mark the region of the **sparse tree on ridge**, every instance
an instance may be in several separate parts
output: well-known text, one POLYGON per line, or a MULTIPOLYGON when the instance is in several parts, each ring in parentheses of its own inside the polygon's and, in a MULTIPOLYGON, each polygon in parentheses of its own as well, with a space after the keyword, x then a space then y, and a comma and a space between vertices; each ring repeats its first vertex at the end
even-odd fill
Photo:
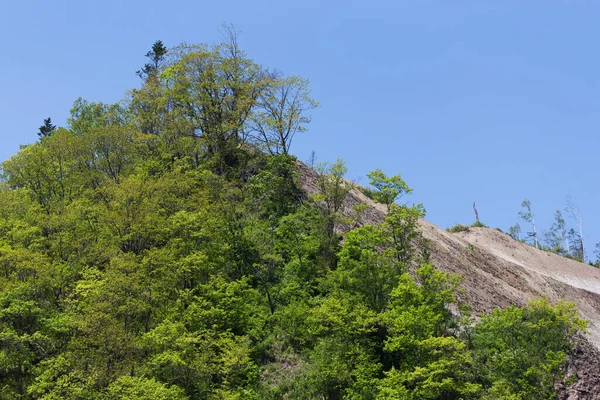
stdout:
POLYGON ((546 243, 550 250, 560 255, 569 254, 570 252, 570 248, 569 241, 567 236, 567 232, 566 223, 561 213, 558 209, 555 213, 555 218, 553 223, 549 231, 545 232, 544 236, 546 243), (563 243, 565 245, 563 248, 563 243))
POLYGON ((570 195, 567 198, 567 204, 565 210, 571 217, 571 218, 575 220, 577 224, 578 230, 579 231, 577 237, 581 257, 578 257, 585 261, 585 253, 584 238, 582 228, 582 221, 580 211, 578 205, 574 201, 570 195))
POLYGON ((521 228, 519 224, 517 223, 509 228, 509 234, 512 238, 516 240, 520 240, 521 228))
POLYGON ((600 268, 600 242, 598 243, 596 243, 594 253, 596 257, 596 262, 592 264, 594 266, 598 268, 600 268))
POLYGON ((366 175, 370 180, 370 185, 374 187, 376 190, 370 193, 374 200, 378 202, 386 205, 388 212, 395 201, 407 194, 412 193, 412 190, 406 183, 399 174, 394 176, 388 177, 379 169, 374 170, 366 175))
POLYGON ((571 228, 567 233, 568 240, 571 244, 570 256, 584 263, 585 256, 583 244, 583 241, 579 233, 575 229, 571 228))
POLYGON ((527 235, 533 238, 535 247, 539 249, 539 242, 538 244, 537 234, 534 215, 531 208, 531 202, 526 198, 521 205, 525 210, 519 212, 519 216, 526 221, 529 222, 532 228, 532 232, 528 232, 527 235))

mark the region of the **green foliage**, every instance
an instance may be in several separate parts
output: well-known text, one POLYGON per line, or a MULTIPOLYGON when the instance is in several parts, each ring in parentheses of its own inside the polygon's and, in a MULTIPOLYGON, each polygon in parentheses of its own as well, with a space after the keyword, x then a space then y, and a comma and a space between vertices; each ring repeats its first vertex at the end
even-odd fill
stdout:
POLYGON ((509 228, 509 234, 512 238, 516 240, 520 240, 521 228, 519 224, 517 223, 509 228))
POLYGON ((504 310, 494 310, 490 316, 483 317, 481 323, 476 326, 471 335, 475 359, 480 367, 478 372, 489 391, 490 398, 509 398, 546 399, 555 397, 556 391, 553 384, 561 374, 561 369, 572 349, 570 338, 574 332, 585 329, 587 323, 580 319, 574 304, 561 302, 553 307, 544 297, 530 302, 525 308, 510 306, 504 310))
POLYGON ((111 126, 123 126, 128 124, 131 120, 131 116, 126 108, 118 104, 106 104, 98 102, 90 102, 79 97, 74 103, 70 111, 71 116, 67 120, 69 129, 77 136, 82 136, 86 134, 93 128, 103 128, 111 126))
POLYGON ((406 194, 412 193, 412 189, 403 180, 400 175, 388 177, 380 170, 376 170, 368 174, 371 186, 376 189, 369 192, 369 196, 376 201, 386 205, 387 211, 383 228, 388 234, 392 244, 390 251, 395 260, 397 271, 401 272, 405 270, 415 258, 415 250, 418 244, 414 243, 420 239, 418 223, 419 218, 425 217, 425 208, 420 204, 410 207, 406 205, 399 205, 394 202, 406 194))
POLYGON ((173 386, 169 387, 153 379, 142 378, 138 377, 123 376, 109 386, 106 396, 107 399, 132 400, 184 400, 188 398, 180 388, 173 386))
POLYGON ((462 224, 456 224, 446 229, 448 232, 455 233, 466 231, 470 230, 469 229, 469 226, 462 224))
POLYGON ((320 205, 319 209, 322 215, 322 219, 325 225, 323 230, 322 241, 323 252, 327 263, 333 268, 337 262, 336 254, 338 250, 338 246, 340 239, 339 235, 340 231, 346 230, 350 220, 343 215, 343 205, 347 195, 352 188, 352 184, 344 179, 347 169, 345 162, 339 158, 335 164, 323 163, 315 167, 318 174, 317 185, 319 192, 313 196, 313 200, 320 205))
POLYGON ((566 223, 563 217, 561 212, 557 210, 554 215, 555 219, 552 225, 548 231, 544 233, 545 245, 548 248, 553 252, 560 255, 568 255, 568 250, 569 242, 567 236, 567 232, 566 223))
POLYGON ((393 301, 381 317, 389 330, 389 336, 385 343, 385 350, 393 354, 393 365, 380 384, 382 398, 431 399, 444 398, 476 398, 482 388, 474 382, 471 371, 472 365, 465 343, 451 335, 457 327, 455 317, 449 312, 449 306, 457 301, 455 295, 460 281, 458 277, 437 271, 430 265, 424 264, 417 272, 417 281, 413 280, 407 273, 402 276, 399 284, 392 293, 393 301))
POLYGON ((380 170, 378 169, 366 175, 370 180, 370 185, 374 187, 377 190, 371 193, 374 200, 387 206, 389 211, 390 206, 399 198, 406 194, 410 194, 412 190, 399 175, 388 177, 380 170))
POLYGON ((307 130, 306 125, 311 122, 311 118, 306 112, 318 107, 318 103, 309 97, 310 93, 308 80, 297 76, 281 77, 276 74, 270 74, 266 88, 262 91, 257 103, 257 112, 253 114, 249 122, 250 129, 255 132, 257 142, 271 154, 288 154, 293 139, 296 134, 307 130))
POLYGON ((397 276, 394 269, 394 265, 386 254, 379 250, 386 245, 386 239, 385 232, 372 226, 365 226, 347 233, 344 239, 344 245, 339 253, 339 261, 338 268, 331 272, 331 279, 335 281, 337 288, 359 297, 361 303, 378 312, 383 311, 389 300, 389 295, 396 282, 397 276))
POLYGON ((471 228, 486 228, 487 226, 481 222, 479 221, 477 221, 470 225, 471 228))
POLYGON ((521 207, 524 209, 518 213, 522 219, 530 224, 532 228, 532 232, 527 232, 527 237, 533 240, 533 244, 537 249, 539 246, 538 238, 537 234, 535 222, 535 218, 534 214, 532 210, 531 202, 527 198, 522 202, 521 207))
MULTIPOLYGON (((550 396, 571 351, 570 338, 585 327, 571 304, 550 305, 544 300, 482 316, 479 325, 470 320, 466 307, 457 300, 461 278, 438 271, 429 263, 430 250, 419 231, 419 220, 426 213, 422 205, 397 204, 399 197, 412 191, 399 175, 388 177, 379 170, 372 172, 369 195, 388 209, 381 223, 367 226, 349 210, 347 198, 354 185, 344 179, 346 168, 342 161, 317 167, 316 193, 309 197, 300 187, 296 159, 288 153, 293 134, 303 131, 310 118, 301 112, 314 108, 305 79, 270 75, 239 49, 230 30, 227 42, 217 45, 182 46, 167 50, 157 41, 147 56, 151 62, 141 72, 145 82, 120 106, 76 100, 67 127, 58 129, 3 163, 0 185, 0 399, 231 399, 288 398, 369 399, 540 398, 550 396), (263 142, 272 154, 266 155, 254 146, 262 140, 248 130, 259 122, 263 128, 263 142)), ((358 214, 368 212, 364 204, 354 208, 358 214)))

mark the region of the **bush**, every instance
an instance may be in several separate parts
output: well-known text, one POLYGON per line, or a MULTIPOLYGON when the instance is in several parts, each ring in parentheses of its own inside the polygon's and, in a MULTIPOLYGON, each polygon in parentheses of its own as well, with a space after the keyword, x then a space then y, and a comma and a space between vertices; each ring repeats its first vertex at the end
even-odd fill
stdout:
POLYGON ((585 261, 582 258, 574 255, 568 254, 564 254, 564 256, 563 257, 576 261, 583 263, 585 261))
POLYGON ((479 221, 474 222, 471 226, 472 228, 479 227, 483 228, 487 227, 486 225, 479 221))
POLYGON ((468 231, 469 230, 469 226, 462 224, 456 224, 446 229, 448 232, 455 233, 459 232, 468 231))

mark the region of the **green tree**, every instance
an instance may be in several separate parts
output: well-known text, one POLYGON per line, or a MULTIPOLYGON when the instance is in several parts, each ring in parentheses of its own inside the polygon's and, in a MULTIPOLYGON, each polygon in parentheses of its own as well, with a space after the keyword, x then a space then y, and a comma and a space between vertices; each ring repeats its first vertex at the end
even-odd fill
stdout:
POLYGON ((123 376, 111 384, 107 391, 106 399, 133 400, 184 400, 188 398, 181 389, 175 386, 169 387, 153 379, 127 376, 123 376))
POLYGON ((574 257, 581 260, 583 263, 585 260, 585 252, 584 237, 582 227, 582 220, 580 212, 579 207, 572 198, 571 196, 567 196, 567 204, 564 210, 577 222, 578 233, 570 235, 574 247, 572 255, 574 257))
POLYGON ((387 309, 382 315, 382 320, 389 332, 384 349, 391 354, 392 365, 379 384, 380 398, 397 399, 479 398, 482 387, 475 382, 471 371, 472 365, 466 345, 452 334, 458 329, 456 319, 449 310, 449 306, 457 303, 456 294, 460 280, 458 276, 450 275, 436 270, 430 265, 425 264, 417 270, 417 282, 407 272, 401 276, 399 283, 391 293, 392 301, 387 309))
POLYGON ((338 231, 342 231, 349 221, 343 214, 343 207, 345 199, 352 188, 352 184, 343 178, 348 170, 343 160, 339 159, 334 164, 324 163, 317 166, 316 170, 318 174, 316 185, 320 191, 312 197, 317 204, 322 214, 325 226, 322 232, 322 243, 324 255, 328 265, 333 268, 337 262, 336 257, 340 239, 338 231))
POLYGON ((527 198, 522 202, 521 206, 525 210, 519 212, 519 216, 524 220, 530 224, 532 228, 532 231, 527 233, 528 237, 533 238, 534 245, 537 249, 539 246, 536 229, 535 222, 535 217, 532 211, 531 203, 527 198))
POLYGON ((250 119, 249 129, 255 133, 258 142, 272 154, 288 154, 294 137, 298 133, 306 131, 306 125, 311 122, 311 117, 305 113, 319 106, 317 102, 309 97, 308 80, 297 76, 283 77, 272 74, 268 79, 268 84, 257 100, 256 110, 250 119))
POLYGON ((512 238, 516 240, 520 240, 521 230, 521 228, 519 224, 517 223, 509 228, 509 234, 512 238))
POLYGON ((570 248, 569 241, 567 235, 566 223, 563 217, 561 212, 557 210, 554 216, 554 221, 552 225, 548 231, 544 235, 545 241, 550 250, 560 255, 569 254, 570 252, 570 248), (565 245, 563 248, 563 243, 565 245))
POLYGON ((99 102, 90 102, 79 97, 74 103, 70 111, 70 116, 67 120, 68 124, 68 128, 72 131, 75 136, 82 136, 86 134, 93 128, 102 128, 110 126, 122 126, 127 125, 130 121, 131 117, 128 109, 118 104, 106 104, 99 102))
POLYGON ((388 177, 380 170, 378 169, 366 175, 370 179, 369 183, 377 190, 368 192, 369 195, 372 196, 375 201, 386 205, 388 212, 394 203, 400 198, 407 194, 412 193, 412 189, 405 182, 400 175, 396 175, 388 177))
POLYGON ((560 368, 572 352, 571 340, 584 326, 572 305, 552 306, 542 301, 481 316, 481 323, 475 323, 458 299, 460 278, 440 272, 430 264, 415 265, 430 257, 419 227, 423 206, 399 204, 397 199, 411 190, 399 175, 388 177, 379 170, 369 175, 373 187, 365 193, 387 208, 383 221, 367 226, 358 214, 368 215, 367 203, 355 207, 354 185, 343 178, 347 170, 342 161, 317 167, 317 174, 296 175, 306 169, 288 154, 291 139, 305 128, 309 118, 304 112, 313 106, 305 80, 271 75, 239 49, 236 33, 227 26, 224 44, 175 47, 165 56, 163 44, 155 43, 142 87, 131 92, 126 104, 107 104, 76 100, 67 127, 58 129, 4 162, 0 182, 0 399, 197 399, 321 398, 338 399, 406 398, 411 399, 526 398, 551 397, 553 384, 564 375, 560 368), (262 121, 273 155, 256 148, 249 128, 258 120, 262 121))
POLYGON ((393 261, 380 250, 389 244, 384 232, 376 227, 368 225, 348 232, 344 238, 344 243, 338 255, 339 260, 337 269, 330 273, 338 288, 359 297, 361 302, 377 312, 381 312, 388 305, 390 293, 396 285, 398 276, 395 271, 393 261))
POLYGON ((571 228, 567 233, 566 237, 570 244, 570 257, 580 261, 580 262, 584 262, 585 258, 583 239, 582 239, 580 234, 575 229, 571 228))
POLYGON ((370 183, 375 189, 366 193, 376 201, 386 205, 387 211, 385 218, 384 228, 390 235, 393 245, 390 250, 394 255, 399 273, 404 271, 415 257, 417 248, 419 244, 417 242, 420 237, 419 225, 418 221, 425 216, 425 210, 421 204, 410 207, 406 205, 399 205, 395 202, 404 195, 412 193, 412 190, 399 175, 388 177, 380 170, 375 170, 367 175, 370 179, 370 183))
POLYGON ((503 310, 495 309, 490 316, 484 316, 479 324, 473 329, 471 336, 478 373, 483 381, 488 393, 488 398, 510 398, 545 399, 555 398, 556 394, 555 382, 565 373, 560 371, 572 349, 571 339, 576 332, 585 329, 586 323, 578 317, 578 311, 573 303, 560 302, 554 307, 544 298, 531 301, 525 308, 510 306, 503 310))
POLYGON ((168 64, 161 76, 164 87, 164 94, 159 101, 164 102, 167 113, 165 130, 176 138, 182 137, 200 138, 207 151, 205 154, 211 158, 217 172, 222 173, 238 163, 238 147, 244 140, 244 126, 257 102, 258 97, 266 87, 268 82, 261 67, 250 59, 239 48, 234 34, 224 43, 208 48, 204 46, 181 46, 173 50, 175 57, 174 61, 168 64))

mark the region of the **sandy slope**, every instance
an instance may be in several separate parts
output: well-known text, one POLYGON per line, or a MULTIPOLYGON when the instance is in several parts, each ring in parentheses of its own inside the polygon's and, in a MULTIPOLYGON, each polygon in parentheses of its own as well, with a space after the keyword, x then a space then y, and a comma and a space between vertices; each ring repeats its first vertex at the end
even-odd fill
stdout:
MULTIPOLYGON (((600 399, 600 269, 546 252, 537 249, 513 239, 508 235, 497 230, 488 228, 473 228, 461 233, 450 233, 422 219, 421 228, 424 237, 430 241, 432 263, 440 269, 448 272, 461 274, 465 278, 463 300, 470 304, 475 313, 488 312, 497 307, 505 307, 511 304, 525 305, 530 299, 545 295, 553 302, 563 299, 575 302, 583 318, 588 319, 590 334, 581 340, 569 369, 579 375, 578 382, 563 391, 561 399, 600 399)), ((356 205, 364 202, 369 206, 360 219, 360 224, 374 224, 382 221, 385 214, 385 207, 375 203, 355 188, 347 197, 343 213, 349 217, 355 217, 353 210, 356 205)), ((304 164, 299 163, 299 176, 303 189, 309 194, 317 193, 317 174, 304 164)))
POLYGON ((471 228, 468 232, 449 233, 426 221, 420 221, 424 237, 430 240, 433 262, 439 269, 463 275, 465 279, 464 287, 466 292, 463 299, 473 306, 474 312, 487 312, 496 307, 504 307, 510 304, 523 305, 530 299, 544 295, 554 302, 563 299, 576 303, 582 317, 589 321, 589 333, 578 347, 570 369, 578 374, 579 381, 563 392, 562 398, 575 399, 600 399, 600 270, 589 265, 570 260, 548 252, 542 251, 513 239, 508 235, 491 228, 471 228))
POLYGON ((511 304, 522 304, 531 298, 546 295, 552 301, 563 299, 576 302, 583 317, 590 321, 590 341, 600 349, 600 269, 540 250, 515 240, 506 234, 490 228, 472 228, 465 232, 450 234, 425 221, 421 222, 423 233, 438 250, 433 255, 434 262, 441 268, 464 274, 468 281, 467 289, 477 302, 474 306, 479 311, 487 311, 492 308, 511 304))

